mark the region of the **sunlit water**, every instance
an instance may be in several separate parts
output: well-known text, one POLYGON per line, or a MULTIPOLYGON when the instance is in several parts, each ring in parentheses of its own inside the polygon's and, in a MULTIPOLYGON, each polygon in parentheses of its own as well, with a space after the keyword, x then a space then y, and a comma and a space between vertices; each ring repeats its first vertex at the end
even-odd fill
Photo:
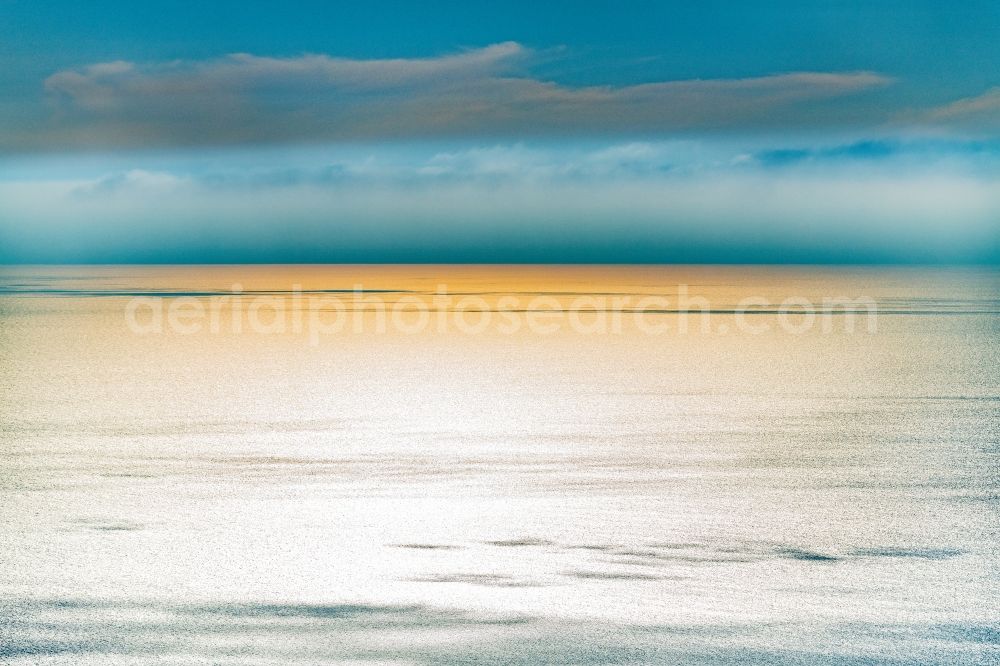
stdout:
MULTIPOLYGON (((1000 656, 997 585, 1000 409, 1000 276, 996 271, 901 269, 382 267, 123 267, 0 268, 0 660, 12 663, 135 663, 524 662, 995 663, 1000 656), (491 308, 500 296, 675 293, 681 283, 713 304, 711 330, 650 334, 627 322, 619 332, 404 331, 342 330, 313 343, 301 332, 135 333, 126 325, 125 308, 134 294, 170 302, 182 294, 203 300, 238 283, 247 291, 372 289, 387 299, 436 290, 482 294, 491 308), (752 294, 777 302, 786 297, 867 296, 879 305, 877 328, 784 331, 742 332, 727 310, 752 294)), ((760 312, 753 321, 774 323, 776 315, 760 312)))

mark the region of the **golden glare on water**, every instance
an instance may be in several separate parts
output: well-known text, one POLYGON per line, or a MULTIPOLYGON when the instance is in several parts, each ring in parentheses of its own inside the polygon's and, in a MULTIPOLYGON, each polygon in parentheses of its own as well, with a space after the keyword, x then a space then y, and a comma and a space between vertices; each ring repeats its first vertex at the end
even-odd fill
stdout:
POLYGON ((364 266, 7 267, 0 269, 0 530, 0 638, 66 648, 103 640, 137 663, 158 656, 144 651, 151 637, 183 656, 222 664, 250 650, 262 664, 393 658, 415 661, 615 662, 844 661, 875 652, 913 661, 985 663, 995 653, 1000 299, 1000 275, 994 270, 848 268, 368 265, 364 266))

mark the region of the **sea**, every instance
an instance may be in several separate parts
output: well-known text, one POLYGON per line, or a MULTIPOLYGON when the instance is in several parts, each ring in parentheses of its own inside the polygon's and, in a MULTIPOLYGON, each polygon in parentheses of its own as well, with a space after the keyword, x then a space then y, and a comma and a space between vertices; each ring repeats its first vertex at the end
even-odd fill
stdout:
POLYGON ((985 268, 745 266, 440 266, 436 265, 158 266, 0 266, 0 662, 7 664, 611 664, 1000 664, 1000 271, 985 268))

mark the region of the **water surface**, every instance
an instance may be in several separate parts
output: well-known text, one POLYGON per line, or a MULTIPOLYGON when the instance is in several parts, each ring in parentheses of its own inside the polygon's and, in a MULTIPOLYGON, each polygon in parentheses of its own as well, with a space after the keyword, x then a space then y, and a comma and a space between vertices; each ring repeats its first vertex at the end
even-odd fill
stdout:
MULTIPOLYGON (((1000 434, 1000 274, 982 270, 748 268, 356 266, 113 267, 5 267, 0 272, 0 657, 11 663, 111 663, 524 662, 994 663, 1000 656, 998 621, 998 438, 1000 434), (563 306, 581 296, 676 294, 679 284, 712 303, 711 327, 680 332, 677 313, 650 314, 668 330, 650 334, 628 319, 614 332, 459 330, 376 331, 373 311, 360 312, 362 329, 325 334, 317 341, 293 330, 136 333, 125 324, 130 298, 210 300, 236 283, 245 295, 349 294, 359 285, 389 305, 408 295, 429 300, 436 289, 481 296, 490 311, 507 295, 525 303, 543 294, 563 306), (841 325, 750 333, 739 329, 731 310, 748 295, 776 303, 791 295, 819 303, 824 296, 868 297, 879 306, 876 330, 841 325)), ((777 316, 761 305, 753 321, 775 324, 777 316)))

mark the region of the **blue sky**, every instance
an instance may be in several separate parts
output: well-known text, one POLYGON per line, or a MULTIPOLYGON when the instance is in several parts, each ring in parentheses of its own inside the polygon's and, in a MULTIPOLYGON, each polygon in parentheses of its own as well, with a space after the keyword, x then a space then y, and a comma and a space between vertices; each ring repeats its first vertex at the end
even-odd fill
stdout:
POLYGON ((0 261, 440 261, 955 262, 996 263, 1000 257, 1000 4, 935 2, 333 3, 0 2, 0 238, 0 261))

